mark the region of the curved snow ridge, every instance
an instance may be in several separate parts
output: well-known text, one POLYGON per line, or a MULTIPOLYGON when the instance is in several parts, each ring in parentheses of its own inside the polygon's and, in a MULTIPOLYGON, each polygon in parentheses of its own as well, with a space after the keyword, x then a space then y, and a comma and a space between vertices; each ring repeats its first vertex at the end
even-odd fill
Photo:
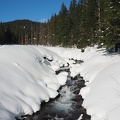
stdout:
POLYGON ((85 93, 85 88, 90 88, 90 92, 89 90, 88 94, 86 90, 87 95, 86 96, 84 100, 83 105, 84 106, 87 108, 87 113, 91 115, 92 116, 92 120, 103 120, 104 117, 104 120, 119 120, 120 118, 120 114, 119 116, 120 110, 120 95, 119 97, 120 91, 120 74, 119 76, 120 70, 120 61, 118 62, 112 63, 101 71, 96 77, 93 82, 86 87, 81 91, 81 95, 84 90, 85 93))
POLYGON ((67 66, 67 62, 61 57, 57 54, 56 55, 55 51, 53 51, 46 49, 48 47, 41 47, 43 46, 37 47, 39 46, 33 46, 34 48, 40 52, 43 56, 49 58, 47 59, 52 60, 57 63, 58 63, 59 67, 63 66, 63 63, 66 67, 67 66))
POLYGON ((61 76, 59 75, 55 75, 54 71, 52 68, 53 64, 55 66, 60 66, 67 63, 62 59, 62 58, 50 51, 43 48, 44 47, 38 46, 27 46, 14 45, 10 46, 5 46, 0 49, 0 119, 9 120, 14 120, 15 116, 19 116, 27 114, 32 114, 32 113, 37 111, 40 109, 40 105, 42 101, 49 101, 50 98, 55 98, 58 94, 57 90, 60 86, 66 83, 67 77, 67 73, 65 76, 65 74, 61 76), (53 63, 49 63, 51 62, 45 60, 44 58, 45 56, 53 60, 53 63))
POLYGON ((80 93, 83 97, 84 98, 83 105, 87 110, 87 112, 90 116, 91 114, 91 120, 119 120, 120 118, 120 114, 119 116, 120 110, 120 95, 119 97, 120 91, 120 68, 120 56, 118 55, 107 55, 107 53, 100 51, 101 52, 96 52, 92 57, 84 62, 79 70, 81 75, 83 76, 85 80, 87 80, 86 84, 87 86, 82 89, 81 89, 80 93))

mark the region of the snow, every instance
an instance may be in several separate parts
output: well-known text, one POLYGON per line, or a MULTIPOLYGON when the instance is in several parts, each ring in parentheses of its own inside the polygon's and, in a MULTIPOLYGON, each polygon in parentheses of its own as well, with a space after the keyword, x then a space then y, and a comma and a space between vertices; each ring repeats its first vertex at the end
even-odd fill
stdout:
MULTIPOLYGON (((75 76, 76 75, 80 73, 81 77, 82 75, 83 77, 86 82, 86 87, 82 88, 82 89, 79 94, 81 94, 84 99, 83 104, 83 105, 87 110, 87 112, 90 116, 91 114, 91 120, 119 120, 120 118, 120 72, 120 55, 118 54, 108 54, 104 48, 99 49, 98 50, 96 46, 94 47, 87 47, 83 53, 79 49, 61 48, 55 47, 57 48, 52 47, 48 47, 46 48, 55 51, 57 54, 66 59, 69 61, 71 69, 71 75, 75 76), (85 62, 80 65, 75 65, 71 63, 74 63, 67 59, 70 58, 79 59, 84 61, 85 62)), ((79 119, 82 119, 81 115, 79 119)))
POLYGON ((40 46, 21 46, 13 45, 11 46, 1 46, 0 49, 0 114, 0 119, 9 120, 14 120, 15 116, 20 117, 21 115, 30 114, 39 110, 40 109, 40 105, 42 101, 49 101, 50 98, 55 98, 58 94, 57 90, 58 90, 60 86, 65 84, 67 79, 67 74, 61 75, 55 75, 55 71, 52 68, 53 65, 58 67, 66 63, 63 59, 54 53, 40 46), (45 57, 53 61, 52 64, 47 60, 43 58, 45 57))
POLYGON ((79 118, 78 119, 78 120, 82 120, 83 114, 81 114, 79 118))
MULTIPOLYGON (((120 118, 120 73, 120 54, 108 54, 104 48, 98 49, 97 46, 91 47, 86 47, 85 52, 81 52, 81 50, 76 48, 71 48, 36 46, 9 45, 7 46, 0 46, 0 119, 7 120, 15 120, 15 116, 20 117, 21 115, 30 114, 39 110, 40 109, 40 105, 42 101, 48 102, 50 98, 55 98, 58 94, 58 90, 60 86, 65 84, 67 79, 67 73, 63 72, 57 75, 54 72, 64 65, 67 66, 67 61, 70 65, 70 72, 73 77, 79 74, 83 77, 86 82, 86 87, 82 88, 79 93, 84 98, 83 105, 87 110, 87 114, 91 115, 91 120, 119 120, 120 118), (80 64, 72 64, 75 62, 70 58, 81 60, 85 61, 80 64)), ((71 97, 69 92, 66 87, 68 97, 68 101, 70 96, 71 97)), ((82 115, 81 115, 79 119, 82 119, 82 115)), ((61 99, 61 102, 65 100, 61 99)))

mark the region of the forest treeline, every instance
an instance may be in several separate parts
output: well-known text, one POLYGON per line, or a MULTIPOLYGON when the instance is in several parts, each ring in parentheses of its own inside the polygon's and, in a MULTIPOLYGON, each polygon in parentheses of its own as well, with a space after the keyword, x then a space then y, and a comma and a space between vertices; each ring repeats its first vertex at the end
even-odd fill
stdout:
POLYGON ((114 46, 115 45, 120 43, 120 1, 118 0, 71 0, 70 2, 70 6, 67 8, 64 3, 61 6, 61 8, 58 14, 56 14, 52 15, 50 19, 47 22, 43 23, 39 22, 35 22, 28 20, 17 20, 9 22, 4 23, 0 22, 0 44, 30 44, 32 45, 37 44, 46 45, 54 45, 52 46, 58 45, 67 47, 71 47, 75 46, 79 48, 85 48, 83 47, 94 45, 98 43, 99 47, 104 46, 108 48, 110 48, 114 46))

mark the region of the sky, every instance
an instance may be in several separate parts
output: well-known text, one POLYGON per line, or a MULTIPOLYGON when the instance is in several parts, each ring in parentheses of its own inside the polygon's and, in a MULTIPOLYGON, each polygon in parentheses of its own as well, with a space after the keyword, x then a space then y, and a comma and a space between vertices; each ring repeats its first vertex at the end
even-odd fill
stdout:
POLYGON ((51 18, 52 15, 56 13, 57 15, 60 10, 62 4, 64 1, 65 6, 66 4, 67 9, 69 5, 71 0, 0 0, 0 21, 2 22, 6 22, 21 19, 28 19, 34 21, 43 22, 51 18))

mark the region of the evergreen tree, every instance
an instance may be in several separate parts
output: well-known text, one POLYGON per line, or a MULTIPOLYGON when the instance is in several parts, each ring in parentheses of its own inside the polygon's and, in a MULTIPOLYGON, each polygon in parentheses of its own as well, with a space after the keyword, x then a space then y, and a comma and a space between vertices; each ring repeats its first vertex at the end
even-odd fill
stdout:
POLYGON ((69 11, 69 17, 70 31, 69 35, 70 37, 70 45, 72 45, 76 44, 76 37, 77 33, 75 32, 77 32, 76 27, 77 27, 76 23, 78 23, 77 20, 77 1, 76 0, 72 0, 70 4, 69 11))
POLYGON ((4 30, 5 32, 4 27, 1 21, 0 26, 0 44, 3 44, 4 42, 4 30))
POLYGON ((105 45, 108 48, 110 48, 114 46, 115 44, 120 43, 120 34, 119 36, 120 30, 120 13, 119 0, 109 0, 107 1, 103 0, 104 4, 104 20, 102 24, 102 29, 101 34, 100 38, 101 36, 101 44, 102 42, 104 46, 105 45))
POLYGON ((60 44, 58 42, 58 40, 57 27, 58 29, 57 24, 57 15, 55 14, 53 15, 52 16, 48 24, 49 24, 49 32, 48 30, 49 36, 49 40, 50 38, 49 42, 51 45, 55 45, 60 44))
POLYGON ((68 37, 70 31, 69 26, 68 11, 64 3, 63 3, 61 7, 61 9, 58 15, 58 20, 57 18, 58 22, 57 24, 59 25, 57 25, 58 27, 57 31, 58 29, 58 33, 57 36, 58 34, 59 44, 62 43, 63 47, 64 46, 68 45, 69 41, 68 43, 69 39, 69 35, 68 37))
POLYGON ((82 9, 81 12, 81 16, 80 29, 81 27, 80 34, 80 38, 79 42, 80 40, 79 44, 81 44, 78 46, 83 47, 84 47, 88 45, 94 44, 96 42, 95 39, 95 33, 97 25, 97 16, 96 18, 97 9, 96 0, 84 0, 86 1, 82 1, 81 4, 82 9))

